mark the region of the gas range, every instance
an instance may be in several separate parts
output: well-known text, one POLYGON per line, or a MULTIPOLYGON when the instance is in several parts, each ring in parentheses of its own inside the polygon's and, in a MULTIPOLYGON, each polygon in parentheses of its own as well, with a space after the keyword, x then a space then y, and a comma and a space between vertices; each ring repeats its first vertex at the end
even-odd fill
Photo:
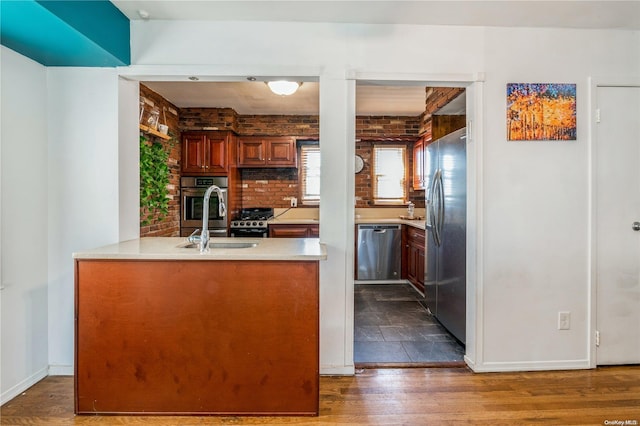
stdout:
POLYGON ((243 236, 253 236, 266 237, 268 230, 268 220, 274 217, 274 212, 273 208, 258 207, 256 208, 250 208, 242 209, 239 216, 231 222, 230 228, 232 236, 238 237, 243 236))

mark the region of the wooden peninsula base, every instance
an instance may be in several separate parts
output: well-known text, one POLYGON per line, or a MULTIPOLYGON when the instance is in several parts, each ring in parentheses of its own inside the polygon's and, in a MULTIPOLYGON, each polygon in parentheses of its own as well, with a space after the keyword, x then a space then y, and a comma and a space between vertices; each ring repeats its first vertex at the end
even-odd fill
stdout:
POLYGON ((75 345, 75 410, 77 414, 229 414, 252 415, 317 415, 319 403, 319 266, 317 261, 185 260, 122 260, 76 259, 75 345))

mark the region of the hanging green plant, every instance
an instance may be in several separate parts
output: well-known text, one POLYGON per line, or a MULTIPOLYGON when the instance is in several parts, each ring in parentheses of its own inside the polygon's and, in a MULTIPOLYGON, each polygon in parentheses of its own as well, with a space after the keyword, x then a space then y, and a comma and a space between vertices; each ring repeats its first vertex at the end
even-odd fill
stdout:
POLYGON ((161 143, 154 141, 149 141, 145 136, 140 135, 140 191, 141 225, 149 225, 156 215, 158 219, 162 219, 168 214, 169 202, 169 193, 168 186, 170 182, 169 178, 170 172, 167 162, 168 161, 169 153, 161 143))

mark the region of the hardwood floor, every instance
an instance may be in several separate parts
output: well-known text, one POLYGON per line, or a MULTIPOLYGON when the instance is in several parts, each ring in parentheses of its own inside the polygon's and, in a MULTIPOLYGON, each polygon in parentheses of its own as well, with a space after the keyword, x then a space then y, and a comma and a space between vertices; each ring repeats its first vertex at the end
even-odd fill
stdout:
POLYGON ((58 376, 49 377, 1 407, 1 425, 203 425, 226 424, 308 425, 346 424, 351 425, 438 425, 442 424, 511 425, 541 424, 558 425, 640 425, 640 365, 573 371, 474 374, 466 368, 365 369, 352 377, 321 377, 320 417, 223 417, 77 416, 73 415, 73 378, 58 376))

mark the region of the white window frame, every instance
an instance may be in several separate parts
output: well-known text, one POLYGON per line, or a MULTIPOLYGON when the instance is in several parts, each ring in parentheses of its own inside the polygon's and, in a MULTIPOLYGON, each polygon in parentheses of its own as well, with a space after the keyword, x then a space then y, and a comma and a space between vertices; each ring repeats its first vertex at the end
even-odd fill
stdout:
POLYGON ((301 204, 306 205, 319 205, 320 201, 320 148, 318 144, 304 144, 300 146, 299 177, 300 194, 299 195, 301 204), (317 167, 314 168, 313 175, 317 175, 317 194, 308 194, 307 191, 308 186, 307 177, 309 172, 307 158, 308 153, 314 153, 317 157, 317 167))
MULTIPOLYGON (((372 200, 374 205, 382 205, 395 206, 406 205, 408 201, 407 174, 407 149, 406 145, 374 144, 372 152, 372 200), (391 152, 400 150, 401 156, 398 165, 402 168, 399 170, 395 169, 391 170, 379 170, 382 166, 378 156, 378 152, 384 150, 391 152), (396 193, 391 196, 383 197, 379 192, 381 186, 380 182, 386 177, 391 177, 392 180, 399 179, 396 193)), ((386 189, 389 190, 389 185, 392 182, 387 182, 386 189)))

